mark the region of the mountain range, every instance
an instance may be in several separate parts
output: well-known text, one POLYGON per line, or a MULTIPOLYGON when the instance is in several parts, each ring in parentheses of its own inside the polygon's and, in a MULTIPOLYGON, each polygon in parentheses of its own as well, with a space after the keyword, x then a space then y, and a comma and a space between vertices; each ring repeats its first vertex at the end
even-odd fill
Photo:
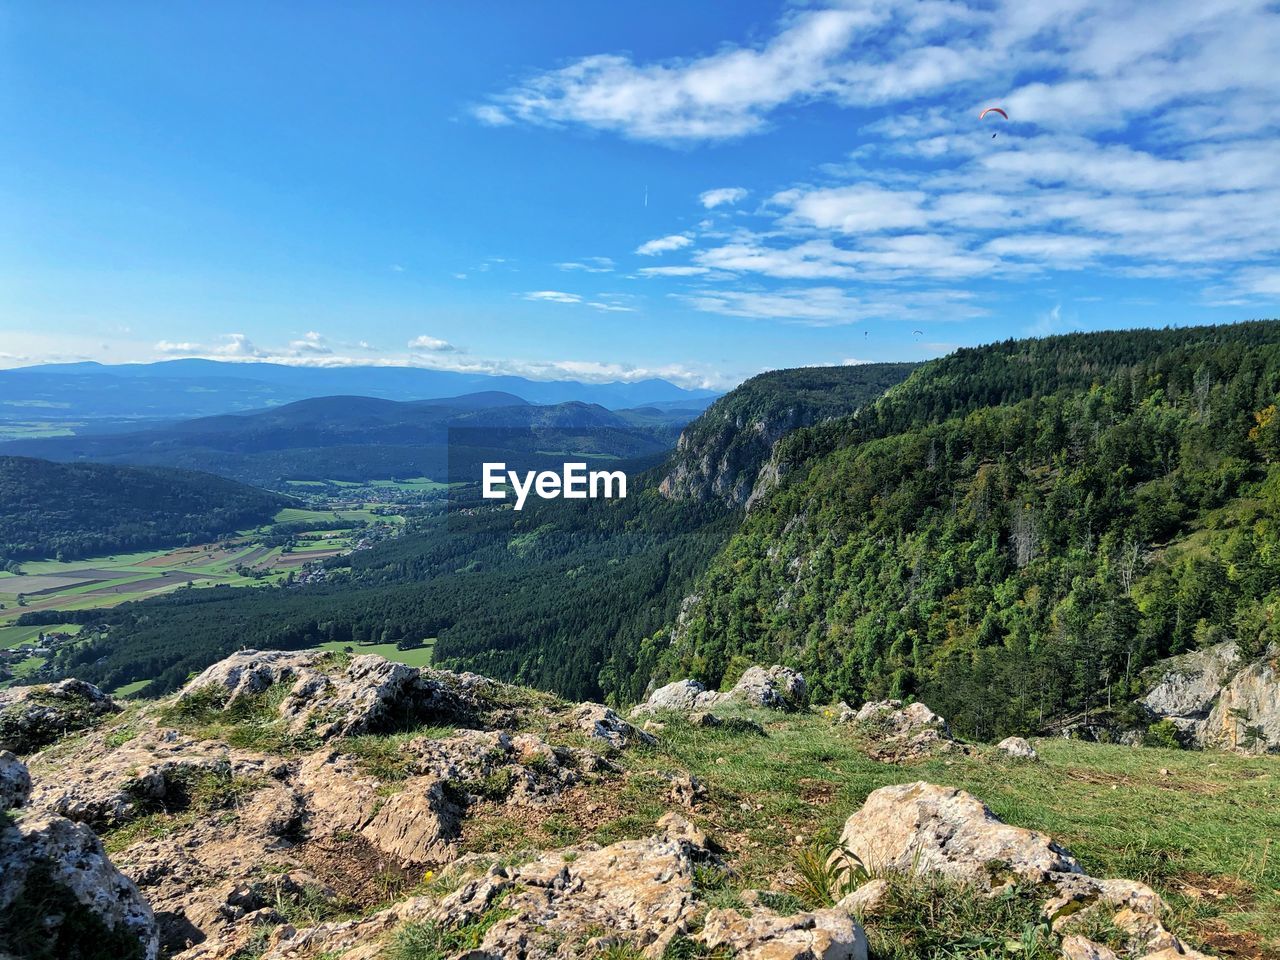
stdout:
POLYGON ((700 411, 718 394, 712 390, 682 388, 662 379, 601 383, 552 381, 401 366, 311 367, 268 363, 182 359, 161 362, 109 365, 92 362, 41 365, 0 371, 0 421, 71 422, 71 429, 92 429, 96 421, 108 421, 112 427, 135 422, 167 421, 254 410, 321 396, 352 395, 404 401, 490 391, 506 392, 530 403, 551 404, 576 401, 616 409, 649 406, 700 411))

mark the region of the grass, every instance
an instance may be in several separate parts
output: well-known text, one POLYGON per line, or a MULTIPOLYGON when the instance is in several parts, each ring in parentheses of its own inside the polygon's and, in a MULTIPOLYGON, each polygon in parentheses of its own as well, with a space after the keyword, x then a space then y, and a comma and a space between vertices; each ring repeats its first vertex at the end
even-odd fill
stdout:
POLYGON ((797 861, 815 837, 834 837, 875 788, 919 779, 964 788, 980 798, 1004 821, 1045 832, 1065 844, 1093 876, 1137 879, 1153 885, 1171 905, 1175 924, 1202 941, 1214 928, 1280 945, 1280 758, 1113 746, 1051 739, 1038 742, 1039 763, 1013 763, 986 749, 969 756, 954 754, 903 767, 868 759, 849 732, 816 713, 787 715, 739 711, 765 725, 766 737, 725 728, 696 728, 675 717, 665 717, 659 752, 626 752, 616 759, 631 775, 608 786, 609 819, 603 823, 586 819, 572 806, 549 806, 541 823, 511 825, 502 806, 476 811, 463 833, 467 851, 552 847, 589 840, 603 844, 652 834, 654 821, 670 806, 663 781, 648 770, 689 770, 708 786, 708 800, 694 809, 694 820, 727 849, 736 887, 798 894, 805 886, 797 861), (1221 896, 1198 896, 1199 889, 1220 890, 1221 896))
POLYGON ((314 648, 339 653, 350 651, 354 655, 376 654, 389 660, 420 668, 431 666, 435 638, 425 639, 423 647, 407 650, 397 650, 395 643, 359 643, 327 642, 314 648))

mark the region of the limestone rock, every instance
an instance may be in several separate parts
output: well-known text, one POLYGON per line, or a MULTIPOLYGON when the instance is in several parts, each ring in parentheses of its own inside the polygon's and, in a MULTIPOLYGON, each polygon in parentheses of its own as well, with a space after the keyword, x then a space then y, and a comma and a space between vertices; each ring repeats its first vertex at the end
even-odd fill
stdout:
POLYGON ((859 918, 873 916, 883 907, 890 892, 889 883, 884 879, 877 878, 866 882, 837 902, 836 908, 859 918))
POLYGON ((716 693, 707 691, 702 683, 692 679, 676 681, 659 688, 652 693, 645 702, 634 709, 633 715, 652 713, 667 710, 682 712, 688 712, 700 709, 713 704, 719 699, 716 693))
POLYGON ((946 721, 924 704, 919 702, 905 705, 899 700, 872 701, 863 705, 850 721, 850 725, 867 740, 867 753, 875 759, 896 763, 919 759, 955 749, 958 745, 951 735, 946 721))
POLYGON ((658 742, 652 735, 635 727, 610 708, 597 703, 582 703, 573 714, 574 725, 594 739, 602 741, 617 749, 624 749, 637 744, 653 746, 658 742))
POLYGON ((728 694, 728 698, 737 700, 752 707, 780 710, 795 710, 803 706, 807 698, 807 683, 802 674, 785 666, 775 665, 768 668, 753 666, 746 671, 728 694))
POLYGON ((1096 943, 1080 935, 1069 935, 1063 938, 1062 947, 1063 960, 1118 960, 1117 955, 1107 947, 1096 943))
POLYGON ((1011 757, 1026 760, 1038 760, 1038 753, 1025 738, 1014 736, 1010 736, 1001 741, 997 746, 998 750, 1011 757))
POLYGON ((433 918, 453 927, 483 915, 500 893, 506 893, 501 906, 508 915, 487 930, 477 950, 465 955, 472 958, 552 958, 560 943, 583 942, 598 950, 610 945, 627 945, 656 958, 675 935, 684 931, 697 912, 694 877, 695 862, 709 857, 709 852, 670 827, 662 833, 645 839, 622 841, 603 848, 578 847, 543 855, 522 866, 492 871, 490 875, 465 884, 441 902, 433 918))
POLYGON ((30 776, 26 766, 13 754, 7 751, 0 750, 0 812, 24 806, 30 797, 32 785, 30 776))
POLYGON ((80 909, 103 925, 110 935, 119 938, 121 948, 136 946, 138 956, 153 960, 157 955, 159 943, 155 919, 151 909, 133 882, 119 872, 108 858, 95 834, 86 826, 46 812, 31 811, 0 828, 0 909, 20 898, 36 898, 45 905, 44 934, 53 945, 64 931, 84 926, 71 915, 80 909))
POLYGON ((1159 680, 1142 699, 1142 704, 1156 716, 1191 720, 1206 718, 1219 693, 1237 667, 1238 659, 1235 643, 1228 642, 1170 658, 1162 662, 1157 669, 1161 672, 1159 680))
POLYGON ((728 947, 739 960, 866 960, 868 947, 865 934, 861 927, 846 911, 829 909, 783 917, 766 908, 755 907, 749 918, 732 909, 713 909, 708 913, 699 939, 710 949, 728 947))
POLYGON ((313 651, 271 651, 241 650, 210 666, 186 684, 178 696, 181 701, 216 688, 221 701, 228 704, 241 697, 259 694, 274 685, 318 672, 318 667, 326 658, 325 653, 313 651))
POLYGON ((67 679, 49 685, 27 686, 0 690, 0 749, 20 754, 29 754, 60 739, 68 733, 95 725, 104 715, 121 710, 116 701, 92 684, 74 679, 67 679))
POLYGON ((1200 746, 1258 753, 1280 749, 1280 649, 1273 648, 1267 655, 1241 668, 1221 691, 1211 711, 1198 732, 1200 746))
POLYGON ((934 871, 989 887, 993 884, 992 870, 1012 874, 1038 884, 1059 873, 1082 874, 1081 866, 1071 855, 1045 834, 1005 824, 992 814, 980 800, 961 790, 920 782, 881 788, 871 793, 861 810, 847 820, 841 836, 841 844, 869 868, 934 871))

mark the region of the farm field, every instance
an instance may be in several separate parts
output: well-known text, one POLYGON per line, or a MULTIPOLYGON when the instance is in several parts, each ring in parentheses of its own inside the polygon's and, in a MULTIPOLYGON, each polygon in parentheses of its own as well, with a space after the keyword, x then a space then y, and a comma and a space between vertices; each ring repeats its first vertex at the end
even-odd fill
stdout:
POLYGON ((356 643, 332 642, 322 644, 315 648, 341 653, 349 648, 354 655, 376 654, 392 661, 399 662, 414 667, 426 667, 431 665, 435 642, 435 638, 429 638, 424 641, 424 646, 416 649, 406 650, 397 650, 395 643, 356 643))
MULTIPOLYGON (((364 505, 344 506, 337 509, 285 508, 276 515, 272 524, 240 532, 230 540, 176 548, 96 557, 70 562, 43 560, 22 563, 21 574, 0 574, 0 652, 32 641, 42 632, 78 633, 77 626, 15 626, 22 614, 51 610, 74 611, 108 607, 185 588, 204 588, 216 586, 259 587, 275 584, 309 564, 350 551, 364 531, 342 526, 352 521, 389 524, 403 523, 403 517, 378 513, 364 505)), ((35 657, 8 663, 10 672, 20 678, 39 668, 44 661, 35 657)), ((425 651, 408 651, 407 656, 421 658, 425 651)))

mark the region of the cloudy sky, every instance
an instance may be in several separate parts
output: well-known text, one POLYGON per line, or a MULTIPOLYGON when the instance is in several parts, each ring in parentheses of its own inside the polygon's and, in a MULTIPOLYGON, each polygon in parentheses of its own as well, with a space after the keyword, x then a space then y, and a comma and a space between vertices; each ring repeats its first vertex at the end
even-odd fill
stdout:
POLYGON ((11 3, 0 14, 0 367, 81 357, 114 362, 195 355, 317 364, 397 363, 597 380, 665 376, 683 384, 725 386, 767 367, 926 357, 1002 337, 1126 326, 1221 322, 1280 314, 1280 11, 1274 3, 1216 0, 777 4, 559 2, 450 4, 11 3))

